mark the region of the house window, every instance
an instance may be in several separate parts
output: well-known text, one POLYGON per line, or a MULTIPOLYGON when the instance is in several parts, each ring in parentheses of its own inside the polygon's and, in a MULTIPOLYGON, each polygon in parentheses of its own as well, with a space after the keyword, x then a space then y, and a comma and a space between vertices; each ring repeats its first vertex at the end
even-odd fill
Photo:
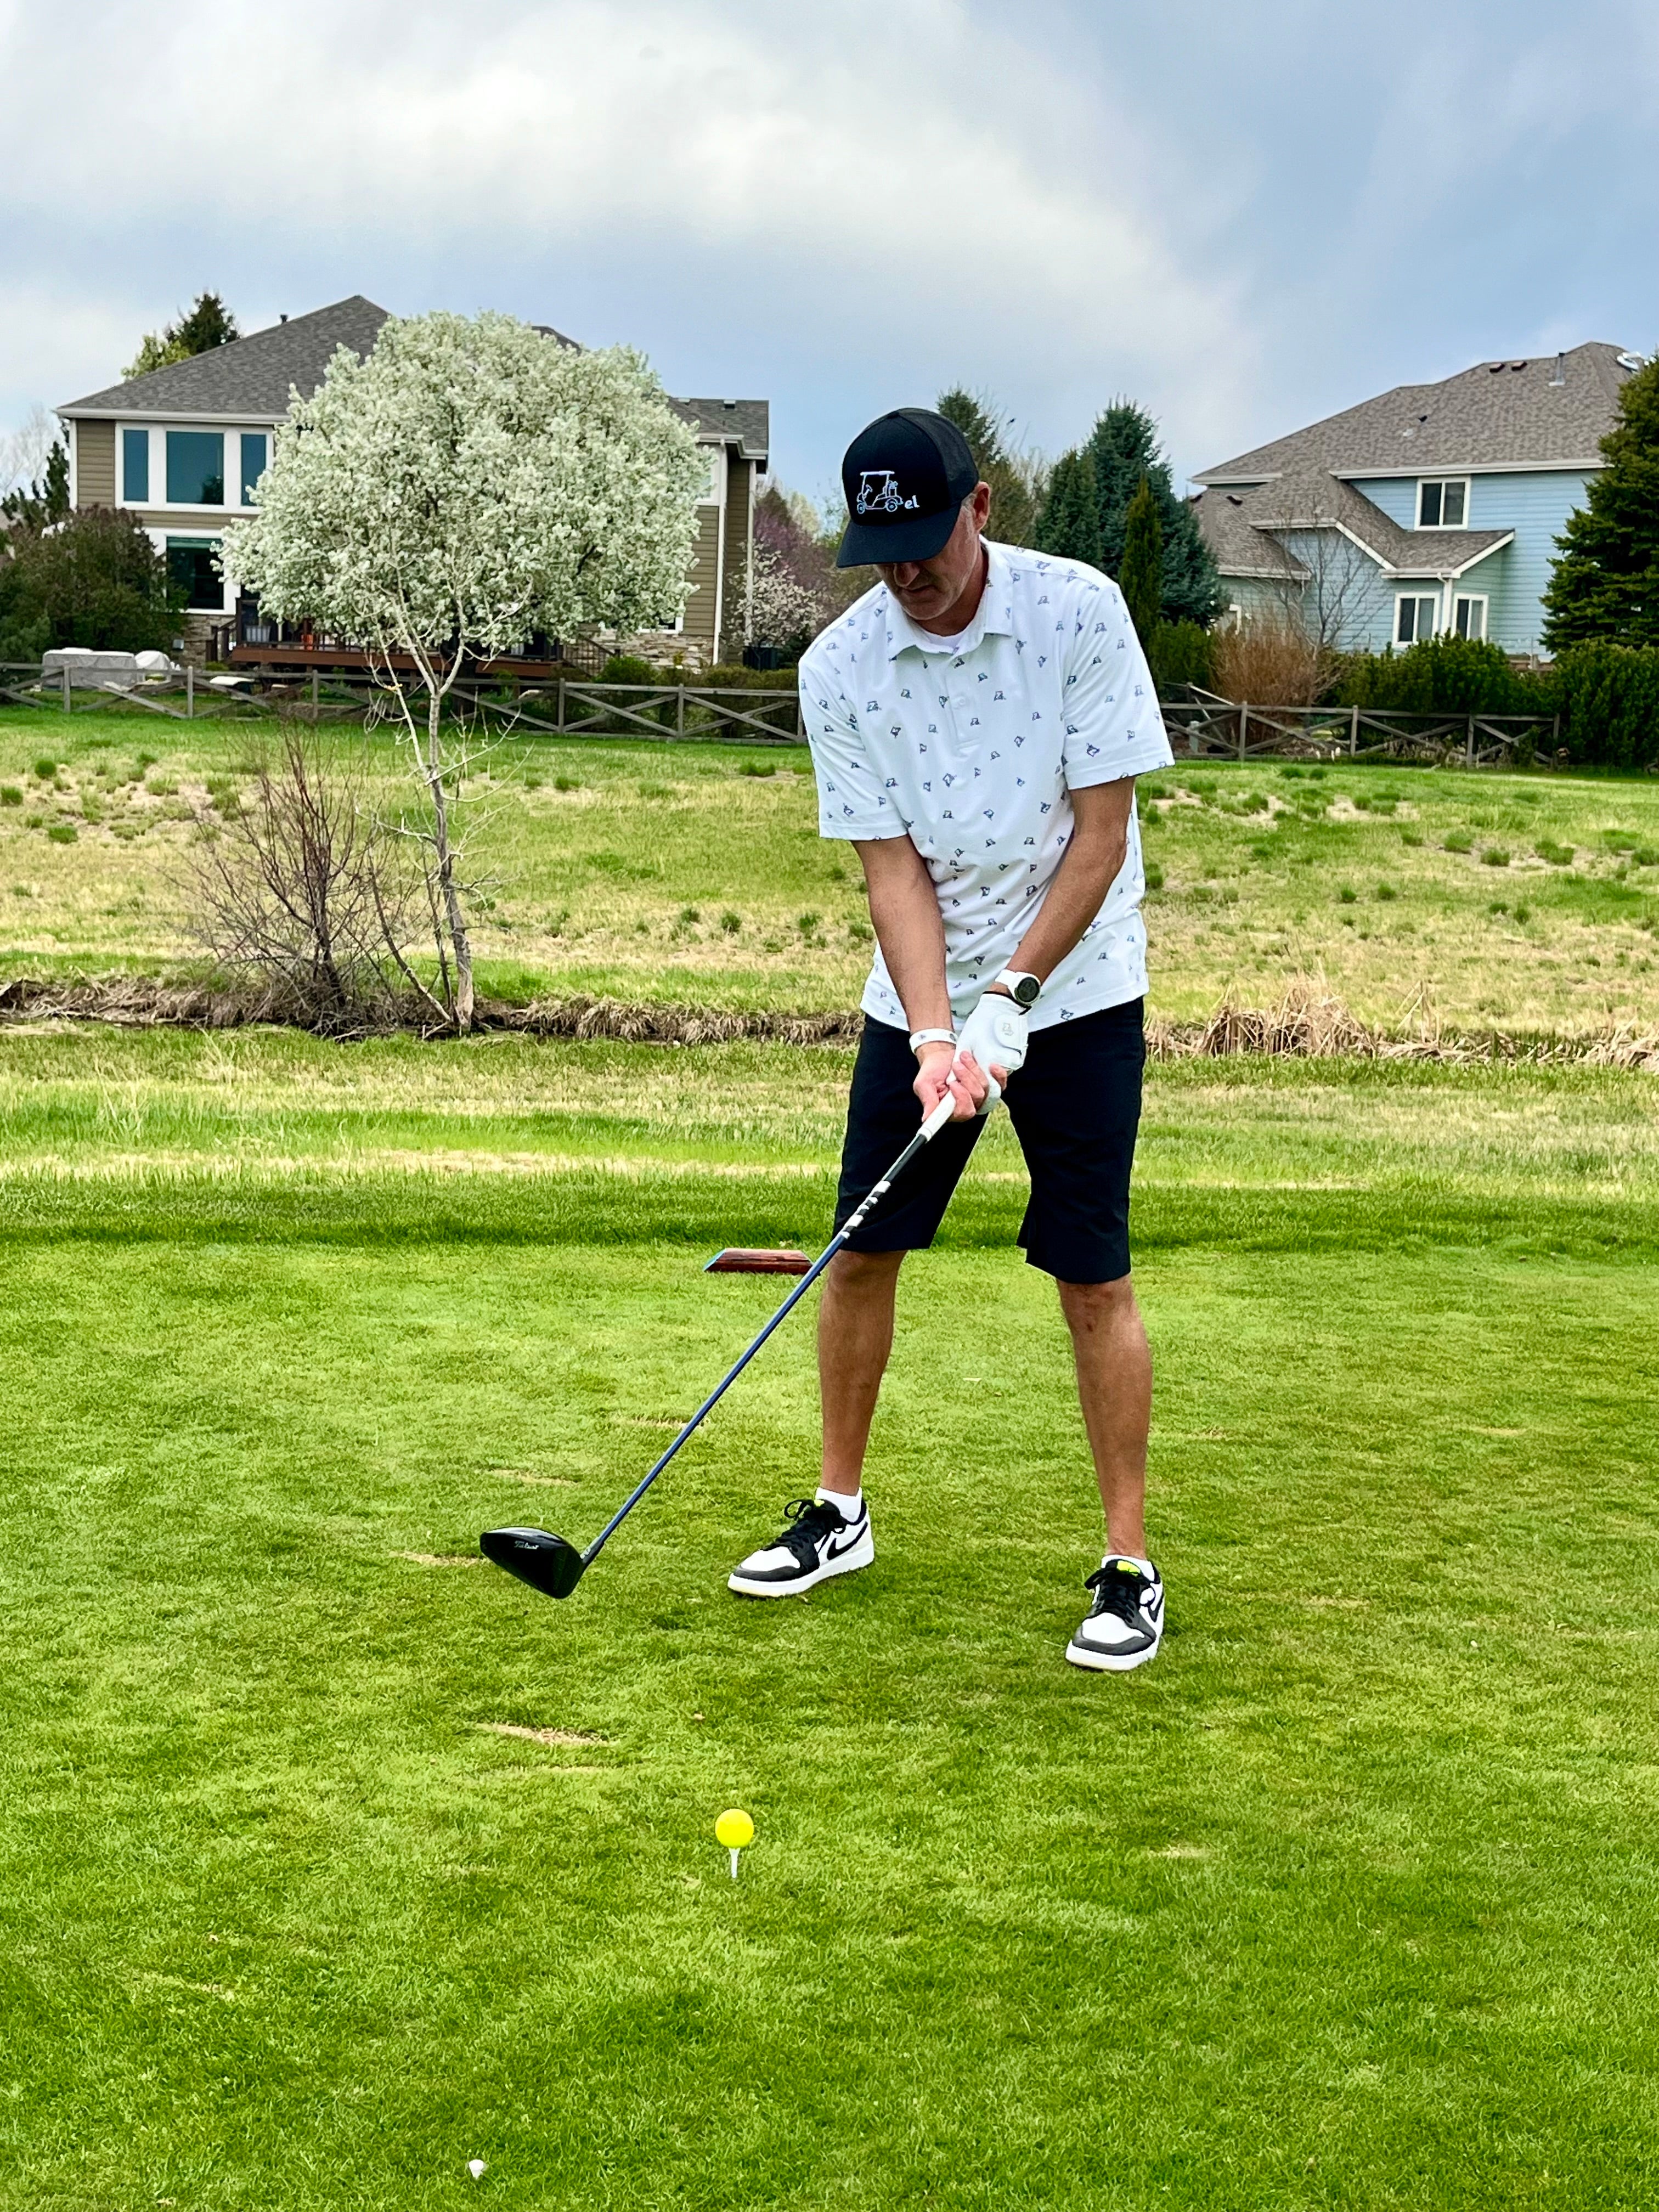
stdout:
POLYGON ((1395 641, 1396 644, 1408 646, 1432 635, 1435 630, 1438 604, 1437 595, 1400 595, 1396 600, 1396 621, 1395 641))
POLYGON ((167 431, 167 497, 169 503, 197 506, 224 504, 224 437, 222 432, 167 431))
POLYGON ((724 449, 716 444, 708 450, 708 479, 706 486, 699 496, 700 502, 719 504, 722 498, 724 468, 724 449))
POLYGON ((1454 607, 1454 629, 1458 636, 1483 641, 1486 636, 1487 598, 1484 595, 1456 596, 1454 607))
POLYGON ((217 538, 168 537, 166 546, 166 558, 172 584, 185 591, 187 607, 191 611, 224 611, 224 581, 214 561, 220 542, 217 538))
POLYGON ((240 504, 246 507, 255 504, 255 487, 268 465, 269 442, 266 434, 240 434, 240 504))
POLYGON ((1418 527, 1462 528, 1465 524, 1468 507, 1468 480, 1462 478, 1445 480, 1425 480, 1419 482, 1418 527))
POLYGON ((127 503, 145 503, 149 498, 149 436, 147 429, 127 428, 122 432, 123 497, 127 503))

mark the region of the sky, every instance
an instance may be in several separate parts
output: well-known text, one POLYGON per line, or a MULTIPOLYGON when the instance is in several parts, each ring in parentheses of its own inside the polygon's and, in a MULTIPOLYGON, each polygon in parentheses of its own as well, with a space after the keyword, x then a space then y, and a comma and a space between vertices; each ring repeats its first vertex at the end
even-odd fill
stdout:
POLYGON ((0 434, 28 414, 113 382, 141 337, 214 288, 248 331, 358 291, 394 311, 503 309, 594 343, 637 346, 677 394, 770 400, 775 478, 821 499, 834 489, 842 448, 869 416, 962 383, 994 399, 1022 441, 1052 453, 1084 437, 1102 405, 1126 392, 1152 411, 1180 477, 1397 384, 1600 338, 1648 353, 1659 344, 1659 11, 1650 0, 1395 0, 1385 9, 1326 0, 285 0, 147 8, 64 0, 0 0, 0 434))

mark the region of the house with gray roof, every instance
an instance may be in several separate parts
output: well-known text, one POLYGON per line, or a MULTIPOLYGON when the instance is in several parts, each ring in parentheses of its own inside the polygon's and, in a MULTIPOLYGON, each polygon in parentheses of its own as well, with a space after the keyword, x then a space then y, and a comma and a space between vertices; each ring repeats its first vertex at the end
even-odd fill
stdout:
MULTIPOLYGON (((363 357, 373 349, 388 312, 359 295, 59 406, 69 446, 71 504, 127 509, 149 533, 189 595, 191 650, 244 664, 307 665, 342 657, 339 647, 283 635, 215 564, 225 522, 252 513, 258 481, 270 461, 274 433, 295 392, 309 398, 341 345, 363 357)), ((686 610, 675 624, 623 641, 652 657, 702 665, 740 653, 747 635, 745 600, 758 482, 769 465, 769 407, 763 399, 690 398, 669 403, 708 453, 708 482, 699 504, 686 610)), ((538 325, 553 343, 577 343, 548 325, 538 325)))
POLYGON ((1596 342, 1539 359, 1489 361, 1436 384, 1402 386, 1198 473, 1195 509, 1237 620, 1289 617, 1332 647, 1383 651, 1443 632, 1492 640, 1513 654, 1537 653, 1543 623, 1542 599, 1561 532, 1601 463, 1601 441, 1615 425, 1619 392, 1643 356, 1596 342))

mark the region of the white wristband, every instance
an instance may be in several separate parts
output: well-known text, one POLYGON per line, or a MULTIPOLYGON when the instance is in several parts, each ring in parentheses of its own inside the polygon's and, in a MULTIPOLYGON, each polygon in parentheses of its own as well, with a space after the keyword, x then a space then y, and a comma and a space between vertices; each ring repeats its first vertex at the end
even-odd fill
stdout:
POLYGON ((909 1035, 909 1046, 914 1053, 925 1045, 933 1043, 947 1044, 954 1047, 957 1041, 955 1031, 948 1029, 933 1028, 915 1030, 909 1035))

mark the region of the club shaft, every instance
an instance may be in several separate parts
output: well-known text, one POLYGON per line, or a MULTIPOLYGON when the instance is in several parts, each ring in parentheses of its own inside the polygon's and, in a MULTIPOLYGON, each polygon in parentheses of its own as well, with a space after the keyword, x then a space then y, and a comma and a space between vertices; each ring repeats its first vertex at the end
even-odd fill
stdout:
POLYGON ((951 1116, 952 1103, 948 1096, 919 1128, 894 1164, 878 1182, 719 1383, 700 1406, 582 1554, 583 1568, 588 1565, 714 1407, 911 1162, 951 1116))

